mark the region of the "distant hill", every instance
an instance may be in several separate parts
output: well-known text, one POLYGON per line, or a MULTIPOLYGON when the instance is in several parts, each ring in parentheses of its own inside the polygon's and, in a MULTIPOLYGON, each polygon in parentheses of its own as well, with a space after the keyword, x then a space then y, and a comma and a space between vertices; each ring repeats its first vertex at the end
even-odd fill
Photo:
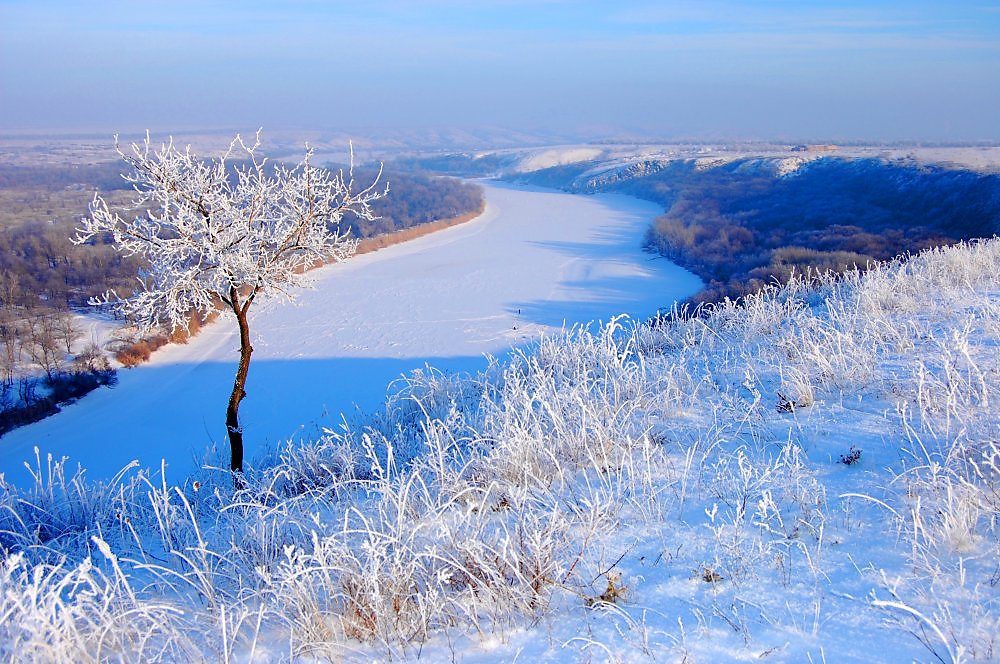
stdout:
POLYGON ((588 151, 578 147, 558 149, 433 156, 417 163, 446 172, 488 175, 511 181, 581 193, 618 192, 657 202, 665 213, 654 221, 645 237, 646 246, 701 276, 708 286, 693 300, 700 303, 745 295, 771 283, 785 283, 793 272, 830 269, 839 271, 923 249, 975 238, 988 238, 1000 232, 1000 172, 995 165, 995 150, 964 148, 912 152, 837 148, 827 145, 748 152, 683 148, 666 149, 610 148, 588 151))

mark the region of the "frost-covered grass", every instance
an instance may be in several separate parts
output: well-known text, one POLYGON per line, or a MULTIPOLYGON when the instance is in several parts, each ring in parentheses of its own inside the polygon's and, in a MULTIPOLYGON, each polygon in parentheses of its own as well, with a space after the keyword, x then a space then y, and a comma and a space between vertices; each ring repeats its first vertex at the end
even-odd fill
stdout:
POLYGON ((385 410, 306 444, 276 449, 249 473, 249 488, 235 493, 227 473, 209 469, 177 486, 132 467, 104 485, 65 476, 62 466, 39 458, 35 487, 0 493, 0 656, 13 661, 364 661, 375 660, 546 661, 988 661, 1000 658, 1000 357, 1000 239, 940 250, 835 280, 821 276, 649 328, 623 319, 547 339, 474 377, 416 373, 387 399, 385 410))

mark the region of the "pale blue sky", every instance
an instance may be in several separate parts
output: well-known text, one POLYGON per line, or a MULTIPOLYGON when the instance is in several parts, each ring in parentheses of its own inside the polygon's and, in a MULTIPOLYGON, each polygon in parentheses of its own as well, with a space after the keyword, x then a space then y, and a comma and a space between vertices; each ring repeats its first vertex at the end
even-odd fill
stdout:
POLYGON ((222 2, 178 0, 167 2, 0 0, 0 130, 48 129, 129 130, 148 127, 156 131, 263 126, 270 130, 311 129, 375 130, 499 126, 517 130, 604 135, 626 132, 661 137, 920 140, 939 141, 1000 140, 1000 1, 760 1, 621 2, 499 0, 222 2))

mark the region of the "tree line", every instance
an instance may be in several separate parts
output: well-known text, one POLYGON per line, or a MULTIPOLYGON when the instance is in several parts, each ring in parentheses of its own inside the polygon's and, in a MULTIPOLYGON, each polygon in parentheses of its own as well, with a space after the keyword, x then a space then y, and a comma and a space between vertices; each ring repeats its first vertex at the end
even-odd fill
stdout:
POLYGON ((101 385, 114 384, 116 373, 105 354, 94 341, 81 345, 77 343, 83 335, 74 315, 64 301, 50 303, 28 289, 17 273, 4 271, 0 273, 0 435, 18 426, 35 421, 58 411, 61 405, 80 397, 101 385))
POLYGON ((666 212, 655 220, 645 237, 647 246, 698 274, 708 283, 694 301, 716 301, 726 297, 736 298, 771 284, 787 282, 791 275, 813 270, 842 271, 929 248, 979 237, 990 237, 1000 231, 1000 176, 870 159, 856 160, 825 158, 808 164, 790 176, 780 177, 742 173, 738 163, 699 172, 692 168, 678 177, 675 168, 618 186, 619 190, 665 202, 666 212))

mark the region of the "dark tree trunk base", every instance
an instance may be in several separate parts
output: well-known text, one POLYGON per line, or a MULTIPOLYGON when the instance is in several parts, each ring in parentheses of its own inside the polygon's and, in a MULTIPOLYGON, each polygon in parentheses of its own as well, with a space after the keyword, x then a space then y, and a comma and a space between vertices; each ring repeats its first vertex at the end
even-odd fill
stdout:
POLYGON ((243 433, 239 421, 238 413, 240 403, 246 396, 245 387, 253 348, 250 342, 249 328, 246 311, 252 300, 248 300, 241 308, 239 301, 239 294, 232 288, 230 301, 238 322, 240 333, 240 360, 226 414, 226 423, 231 449, 231 469, 234 474, 240 475, 243 469, 244 453, 243 433))

